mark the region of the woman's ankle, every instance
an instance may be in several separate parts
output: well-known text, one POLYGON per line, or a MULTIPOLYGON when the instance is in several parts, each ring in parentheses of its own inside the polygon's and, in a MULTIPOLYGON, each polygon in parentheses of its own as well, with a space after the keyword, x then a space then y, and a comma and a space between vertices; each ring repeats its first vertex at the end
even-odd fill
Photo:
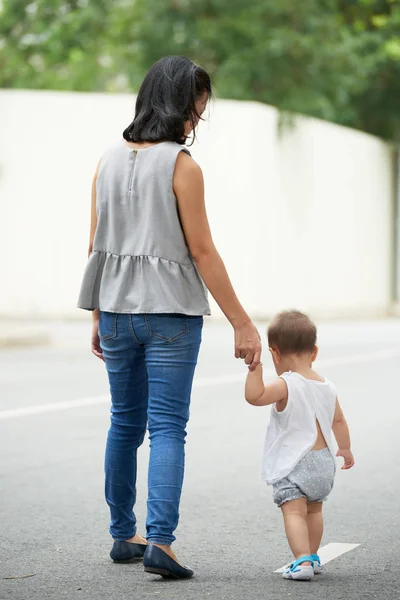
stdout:
POLYGON ((170 545, 166 545, 155 543, 152 545, 156 546, 166 553, 169 557, 173 559, 174 561, 179 562, 175 554, 170 545))
POLYGON ((132 538, 125 540, 126 542, 131 543, 142 544, 146 545, 148 541, 139 534, 137 532, 132 538))

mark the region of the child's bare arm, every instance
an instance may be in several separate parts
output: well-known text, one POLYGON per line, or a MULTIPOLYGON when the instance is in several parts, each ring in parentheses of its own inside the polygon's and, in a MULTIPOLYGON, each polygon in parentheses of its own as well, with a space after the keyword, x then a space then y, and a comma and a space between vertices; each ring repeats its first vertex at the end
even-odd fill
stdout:
POLYGON ((262 365, 260 365, 253 371, 248 373, 245 389, 245 398, 248 403, 255 406, 264 406, 287 400, 287 387, 285 382, 282 378, 277 379, 272 383, 264 387, 262 365))
POLYGON ((336 404, 334 418, 332 428, 338 447, 337 456, 344 457, 344 463, 342 469, 348 469, 354 466, 354 458, 351 449, 351 443, 348 425, 341 408, 338 400, 336 397, 336 404))

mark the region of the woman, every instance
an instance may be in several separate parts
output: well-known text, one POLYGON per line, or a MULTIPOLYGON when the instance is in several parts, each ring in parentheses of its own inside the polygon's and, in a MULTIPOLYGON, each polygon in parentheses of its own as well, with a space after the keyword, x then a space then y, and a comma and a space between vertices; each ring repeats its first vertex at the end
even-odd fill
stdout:
POLYGON ((141 87, 137 98, 135 118, 123 133, 123 140, 106 151, 99 164, 93 181, 89 259, 83 280, 78 307, 93 311, 92 352, 106 362, 112 399, 111 420, 105 456, 106 498, 111 514, 110 532, 115 542, 110 555, 115 562, 124 562, 144 557, 145 571, 166 577, 189 578, 194 572, 179 563, 171 547, 179 516, 179 507, 184 471, 184 448, 192 385, 201 339, 203 316, 210 314, 206 286, 234 328, 235 356, 242 358, 252 370, 259 364, 261 348, 258 332, 236 297, 223 263, 213 243, 205 210, 202 172, 185 147, 185 143, 198 124, 211 96, 210 78, 204 70, 184 57, 173 56, 162 59, 151 68, 141 87), (137 533, 134 507, 136 495, 136 456, 148 425, 150 444, 148 487, 147 541, 137 533))

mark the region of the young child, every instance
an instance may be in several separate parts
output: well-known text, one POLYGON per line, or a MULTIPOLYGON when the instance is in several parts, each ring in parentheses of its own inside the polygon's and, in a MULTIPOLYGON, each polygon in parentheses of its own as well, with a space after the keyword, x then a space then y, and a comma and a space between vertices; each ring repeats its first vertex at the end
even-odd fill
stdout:
POLYGON ((317 328, 306 315, 298 311, 286 311, 276 315, 268 329, 268 343, 278 378, 264 387, 262 365, 248 374, 245 391, 246 401, 255 406, 273 405, 265 443, 263 462, 263 477, 268 485, 272 485, 274 501, 282 510, 287 539, 295 560, 283 574, 283 578, 297 580, 310 580, 321 571, 320 559, 317 554, 323 532, 322 503, 332 490, 336 466, 335 455, 344 458, 343 470, 354 466, 348 426, 339 404, 333 384, 312 369, 318 350, 316 344, 317 328), (332 429, 338 446, 336 453, 331 438, 332 429))

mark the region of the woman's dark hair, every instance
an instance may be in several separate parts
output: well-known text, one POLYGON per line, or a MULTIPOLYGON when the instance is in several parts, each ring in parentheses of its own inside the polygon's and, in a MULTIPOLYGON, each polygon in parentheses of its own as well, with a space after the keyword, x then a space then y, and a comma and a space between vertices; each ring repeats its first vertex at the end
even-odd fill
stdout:
POLYGON ((187 139, 184 132, 185 122, 190 121, 192 125, 193 131, 200 116, 197 111, 195 103, 206 91, 211 98, 211 83, 210 78, 206 71, 185 57, 179 56, 170 56, 161 59, 152 66, 145 78, 138 93, 134 120, 123 132, 124 139, 130 142, 151 142, 172 141, 183 145, 187 139))

